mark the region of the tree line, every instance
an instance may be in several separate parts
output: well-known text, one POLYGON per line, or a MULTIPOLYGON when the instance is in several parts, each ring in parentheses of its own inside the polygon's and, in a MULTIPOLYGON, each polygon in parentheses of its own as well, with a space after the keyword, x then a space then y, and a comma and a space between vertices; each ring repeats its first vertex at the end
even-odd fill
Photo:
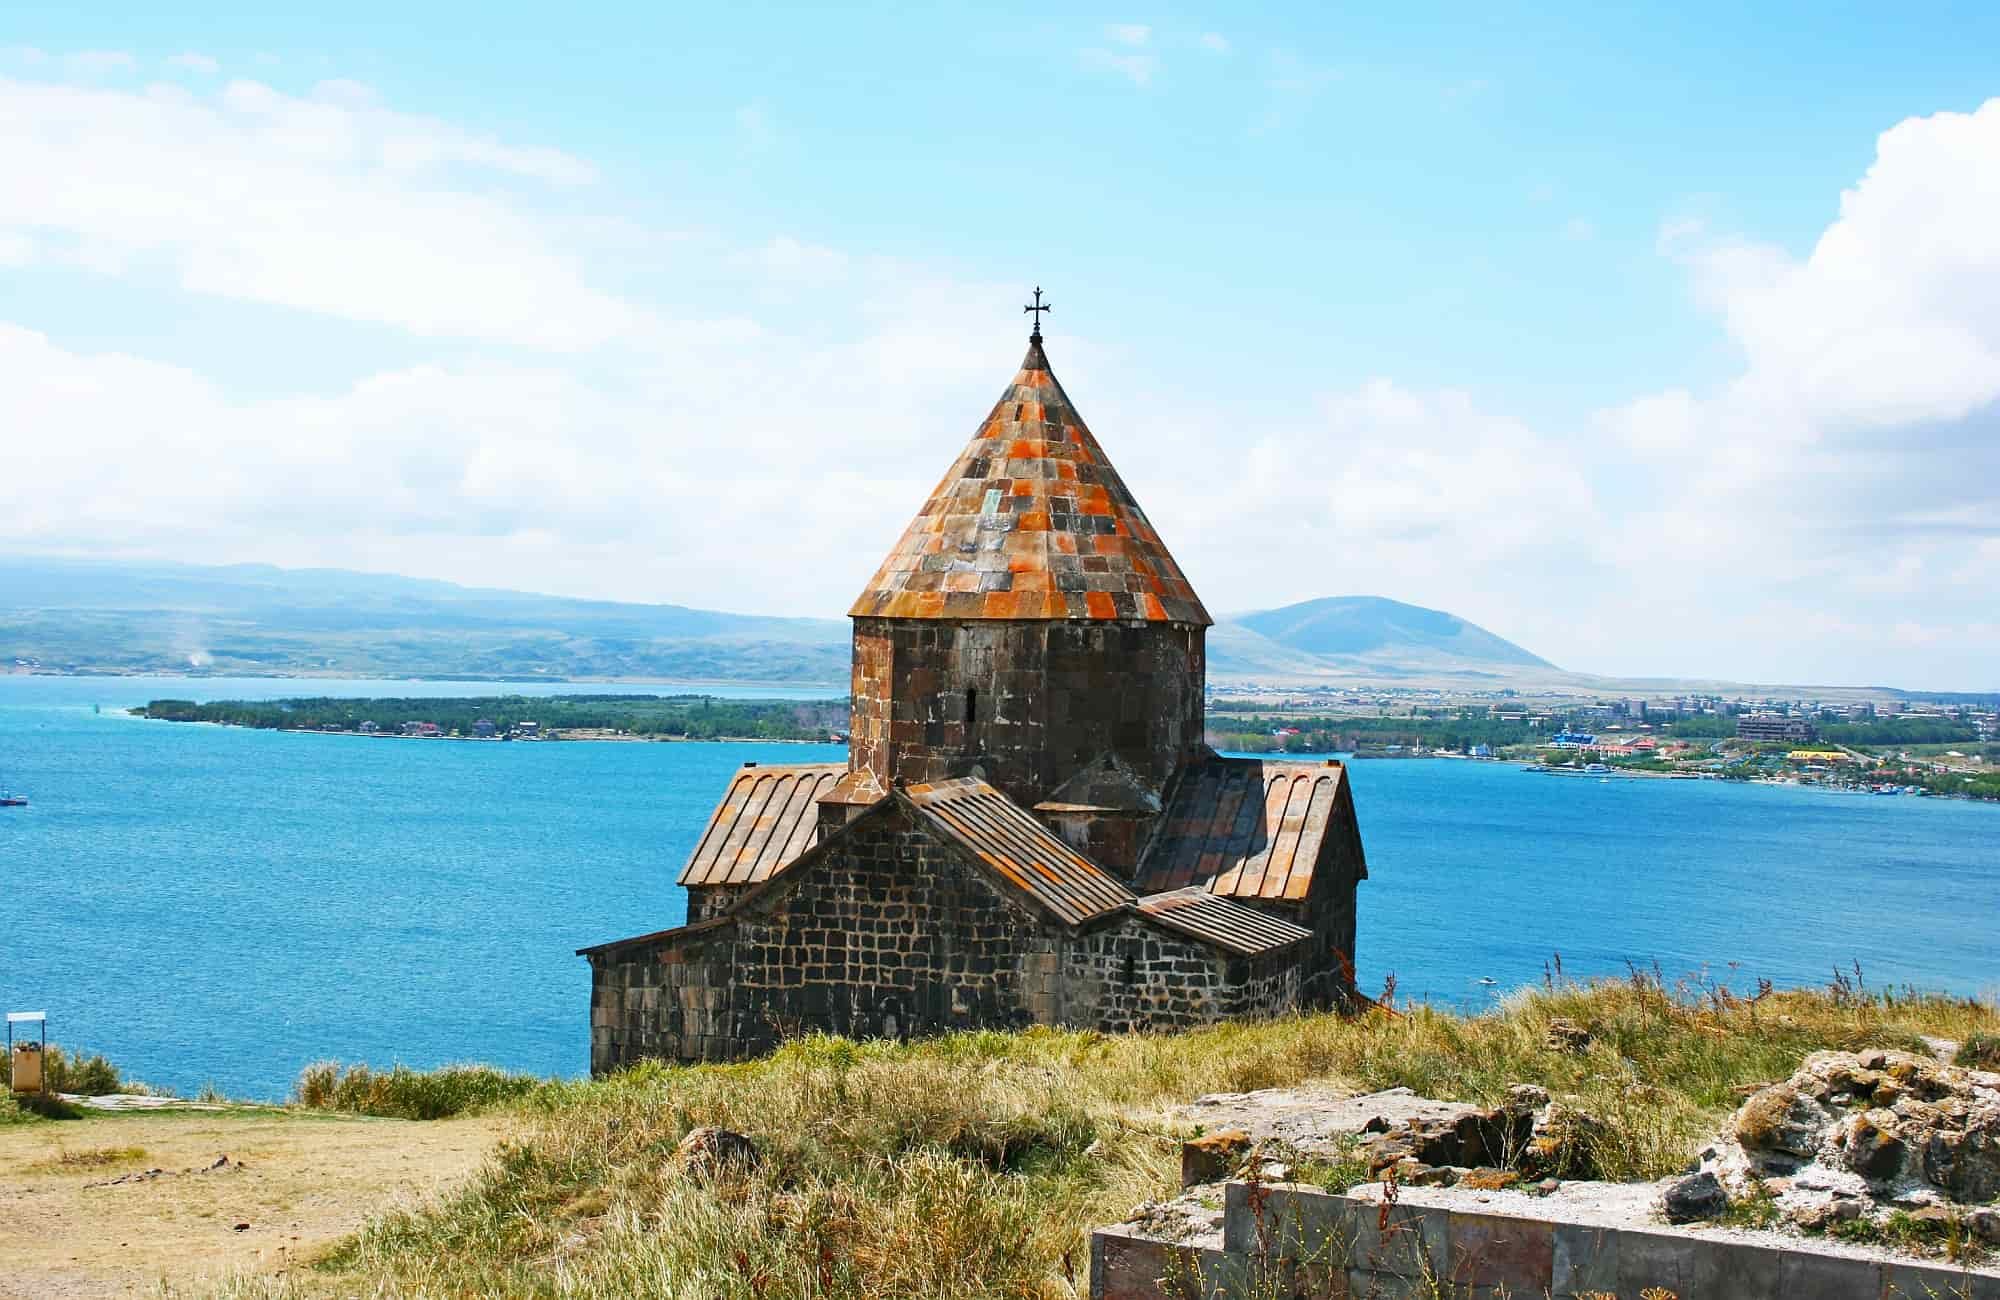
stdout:
POLYGON ((343 699, 322 697, 259 701, 226 700, 202 703, 173 699, 154 700, 136 713, 167 721, 210 722, 267 729, 360 731, 365 721, 384 732, 400 732, 405 722, 435 723, 444 734, 473 735, 479 721, 490 722, 500 735, 525 722, 537 723, 542 731, 584 729, 620 730, 643 736, 694 739, 731 737, 791 740, 825 738, 830 732, 846 730, 848 712, 845 700, 803 701, 737 700, 701 695, 596 695, 343 699))

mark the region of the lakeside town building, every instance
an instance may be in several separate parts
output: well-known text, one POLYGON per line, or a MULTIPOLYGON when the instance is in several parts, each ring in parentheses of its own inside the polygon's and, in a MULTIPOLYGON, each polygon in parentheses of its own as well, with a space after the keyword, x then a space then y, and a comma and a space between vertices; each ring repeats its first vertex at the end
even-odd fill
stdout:
POLYGON ((899 1039, 969 1028, 1062 1025, 1113 1031, 1174 1028, 1343 1002, 1352 996, 1356 887, 1367 874, 1348 774, 1340 763, 1221 758, 1203 743, 1206 609, 1052 373, 1037 326, 1018 372, 850 609, 853 642, 850 747, 846 764, 747 765, 734 775, 679 878, 689 897, 686 925, 590 948, 592 1070, 602 1073, 644 1057, 708 1061, 756 1054, 801 1031, 899 1039))
POLYGON ((1816 739, 1816 730, 1808 719, 1768 713, 1759 713, 1739 717, 1736 724, 1736 735, 1738 739, 1762 742, 1809 742, 1816 739))

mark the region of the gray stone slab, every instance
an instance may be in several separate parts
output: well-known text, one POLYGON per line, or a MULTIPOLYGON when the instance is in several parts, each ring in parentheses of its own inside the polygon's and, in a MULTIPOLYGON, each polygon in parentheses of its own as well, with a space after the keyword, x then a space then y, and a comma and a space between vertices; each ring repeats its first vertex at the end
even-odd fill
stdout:
POLYGON ((1436 1279, 1441 1283, 1450 1276, 1449 1212, 1439 1207, 1400 1205, 1390 1207, 1385 1220, 1379 1206, 1357 1202, 1350 1266, 1407 1277, 1436 1279))
POLYGON ((1519 1295, 1546 1296, 1552 1287, 1553 1225, 1541 1220, 1452 1210, 1449 1214, 1451 1282, 1461 1286, 1507 1290, 1519 1295))
POLYGON ((1879 1261, 1824 1254, 1816 1251, 1783 1251, 1780 1282, 1781 1295, 1823 1297, 1827 1300, 1843 1300, 1881 1297, 1885 1283, 1885 1267, 1879 1261))
POLYGON ((1225 1189, 1223 1248, 1251 1256, 1344 1268, 1352 1261, 1352 1251, 1362 1213, 1375 1214, 1374 1208, 1362 1206, 1344 1196, 1294 1184, 1263 1184, 1229 1183, 1225 1189))
POLYGON ((1556 1223, 1553 1234, 1551 1293, 1562 1300, 1587 1293, 1616 1293, 1619 1283, 1619 1246, 1623 1233, 1617 1229, 1592 1225, 1556 1223))
POLYGON ((1119 1225, 1094 1231, 1090 1242, 1090 1300, 1157 1300, 1170 1295, 1176 1300, 1218 1300, 1253 1293, 1252 1270, 1244 1257, 1208 1247, 1185 1247, 1143 1236, 1133 1225, 1119 1225))
POLYGON ((1942 1265, 1923 1265, 1897 1262, 1884 1265, 1883 1300, 1993 1300, 2000 1295, 2000 1279, 1942 1265))
POLYGON ((1697 1253, 1692 1295, 1722 1300, 1780 1300, 1786 1294, 1782 1289, 1782 1252, 1773 1248, 1735 1241, 1716 1240, 1703 1243, 1708 1249, 1697 1253))
POLYGON ((1440 1293, 1432 1288, 1429 1282, 1421 1279, 1361 1269, 1351 1269, 1346 1272, 1347 1300, 1435 1300, 1440 1293))
POLYGON ((1225 1185, 1224 1194, 1223 1245, 1226 1250, 1243 1253, 1258 1250, 1262 1210, 1253 1201, 1254 1186, 1233 1180, 1225 1185))
POLYGON ((1636 1296, 1648 1288, 1662 1288, 1680 1296, 1689 1296, 1704 1245, 1685 1235, 1646 1231, 1624 1230, 1618 1248, 1618 1294, 1636 1296))

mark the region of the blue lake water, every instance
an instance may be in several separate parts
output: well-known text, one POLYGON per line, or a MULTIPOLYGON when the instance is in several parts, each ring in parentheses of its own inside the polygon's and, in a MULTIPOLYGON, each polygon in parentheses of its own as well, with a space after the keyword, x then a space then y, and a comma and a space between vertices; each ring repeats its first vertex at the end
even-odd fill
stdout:
MULTIPOLYGON (((149 699, 691 689, 524 684, 0 677, 0 784, 29 794, 29 808, 0 810, 0 1009, 48 1009, 52 1039, 103 1051, 136 1076, 188 1092, 211 1080, 233 1095, 281 1097, 303 1064, 326 1057, 421 1066, 472 1059, 551 1075, 586 1069, 588 968, 574 948, 680 923, 685 900, 672 882, 730 772, 742 763, 839 759, 840 747, 764 744, 471 744, 291 734, 144 721, 114 711, 149 699)), ((1627 962, 1731 983, 1815 984, 1858 961, 1866 981, 1992 996, 2000 987, 2000 806, 1704 782, 1551 778, 1492 763, 1364 760, 1351 767, 1371 878, 1361 886, 1358 965, 1365 988, 1394 972, 1401 995, 1474 1006, 1499 989, 1539 980, 1553 952, 1571 975, 1624 974, 1627 962)), ((715 693, 823 698, 827 691, 700 688, 715 693)))

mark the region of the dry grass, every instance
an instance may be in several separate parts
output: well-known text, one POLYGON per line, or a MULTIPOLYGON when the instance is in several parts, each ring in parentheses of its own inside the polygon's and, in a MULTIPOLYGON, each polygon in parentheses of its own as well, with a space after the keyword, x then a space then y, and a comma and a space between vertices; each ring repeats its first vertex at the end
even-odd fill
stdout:
POLYGON ((1993 1004, 1837 989, 1739 999, 1719 990, 1671 989, 1638 975, 1623 983, 1526 991, 1489 1014, 1469 1018, 1418 1008, 1403 1016, 1303 1017, 1174 1035, 1112 1037, 1086 1032, 971 1033, 905 1046, 809 1037, 753 1064, 688 1068, 642 1067, 598 1083, 541 1086, 526 1097, 524 1137, 503 1146, 491 1170, 439 1208, 379 1218, 326 1261, 322 1274, 277 1288, 422 1295, 872 1297, 1072 1297, 1084 1294, 1087 1231, 1175 1188, 1177 1133, 1161 1113, 1199 1094, 1327 1080, 1363 1089, 1404 1084, 1430 1096, 1497 1102, 1513 1082, 1537 1082, 1609 1122, 1597 1159, 1613 1177, 1653 1177, 1679 1168, 1737 1101, 1735 1087, 1785 1077, 1809 1051, 1829 1046, 1908 1045, 1921 1033, 1960 1039, 2000 1029, 1993 1004), (674 1173, 668 1157, 683 1134, 703 1123, 751 1133, 767 1154, 761 1171, 717 1186, 674 1173), (1580 1053, 1550 1049, 1546 1030, 1556 1017, 1587 1027, 1593 1042, 1580 1053))
POLYGON ((480 1065, 454 1065, 423 1073, 398 1065, 387 1071, 377 1071, 365 1064, 346 1066, 332 1060, 307 1065, 295 1086, 294 1101, 304 1107, 388 1118, 435 1120, 473 1112, 522 1099, 542 1086, 542 1081, 480 1065))
POLYGON ((56 1168, 69 1170, 82 1169, 94 1169, 139 1162, 146 1159, 148 1153, 144 1148, 136 1146, 102 1147, 81 1150, 60 1150, 50 1165, 56 1168))

